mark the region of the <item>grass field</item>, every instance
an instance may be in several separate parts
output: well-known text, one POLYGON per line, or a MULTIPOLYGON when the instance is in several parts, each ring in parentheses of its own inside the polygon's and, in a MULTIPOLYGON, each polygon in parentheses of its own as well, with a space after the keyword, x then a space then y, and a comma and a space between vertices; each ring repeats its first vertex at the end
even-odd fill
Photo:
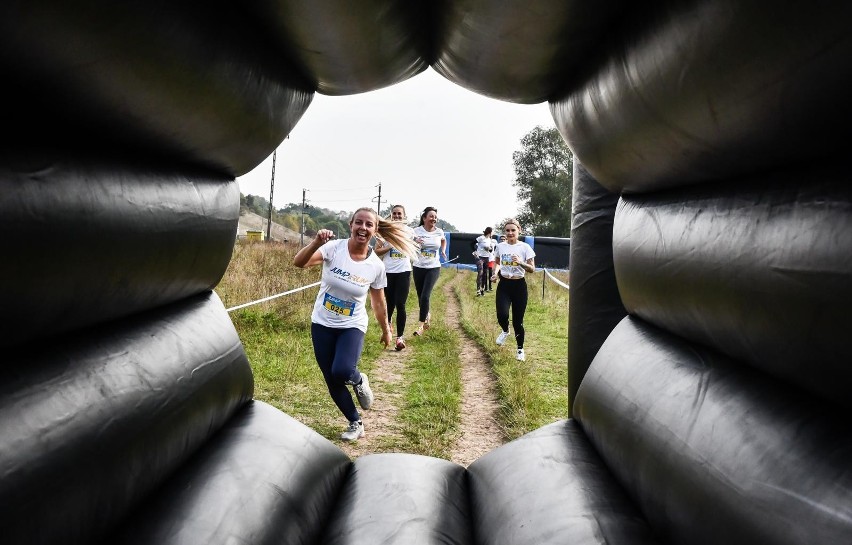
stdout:
MULTIPOLYGON (((505 441, 567 416, 567 291, 548 281, 542 298, 542 272, 529 277, 530 300, 525 320, 527 361, 522 364, 514 358, 514 342, 510 339, 502 349, 493 342, 500 329, 496 323, 493 292, 481 298, 474 297, 474 272, 444 268, 432 298, 433 314, 439 315, 446 304, 442 287, 448 282, 461 303, 462 331, 435 323, 429 335, 409 345, 410 354, 401 386, 403 402, 399 415, 400 439, 377 446, 377 450, 413 453, 445 458, 457 436, 461 390, 458 351, 460 335, 468 335, 486 350, 497 380, 501 424, 505 441)), ((344 420, 331 400, 313 356, 310 334, 310 315, 317 288, 312 288, 230 313, 255 374, 255 398, 274 405, 335 442, 344 420)), ((291 266, 295 247, 277 244, 239 243, 226 273, 216 290, 227 308, 317 282, 320 268, 304 270, 291 266)), ((360 366, 369 376, 383 347, 377 342, 378 330, 372 318, 360 366)), ((412 287, 408 308, 417 308, 412 287)))

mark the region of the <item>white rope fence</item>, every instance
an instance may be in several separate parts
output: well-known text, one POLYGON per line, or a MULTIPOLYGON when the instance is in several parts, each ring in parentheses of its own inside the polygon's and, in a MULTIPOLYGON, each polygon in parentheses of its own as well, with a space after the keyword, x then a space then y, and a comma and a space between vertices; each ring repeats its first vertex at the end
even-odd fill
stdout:
POLYGON ((268 301, 284 296, 291 294, 307 289, 320 285, 320 281, 304 286, 285 292, 277 294, 261 299, 253 301, 236 306, 226 309, 227 312, 230 312, 253 305, 268 301))
POLYGON ((547 269, 544 269, 545 275, 558 285, 566 289, 570 290, 570 286, 562 282, 556 278, 552 275, 550 273, 547 269))
POLYGON ((561 287, 565 288, 566 290, 570 290, 570 287, 556 278, 544 267, 543 272, 545 273, 545 277, 542 281, 542 301, 544 301, 545 295, 545 288, 546 282, 548 278, 555 283, 561 287))

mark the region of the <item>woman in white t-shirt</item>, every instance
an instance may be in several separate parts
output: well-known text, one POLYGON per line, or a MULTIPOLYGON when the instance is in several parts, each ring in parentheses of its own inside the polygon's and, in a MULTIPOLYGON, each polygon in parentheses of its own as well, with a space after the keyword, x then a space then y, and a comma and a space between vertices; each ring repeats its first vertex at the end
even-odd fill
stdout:
POLYGON ((483 232, 475 241, 475 249, 474 254, 476 258, 477 272, 476 286, 477 296, 483 296, 488 286, 488 279, 490 275, 489 262, 493 254, 495 243, 491 235, 492 231, 492 227, 488 226, 483 232))
POLYGON ((496 294, 496 308, 497 320, 501 328, 501 332, 495 342, 502 346, 509 334, 509 316, 511 307, 512 324, 517 344, 517 360, 525 361, 524 343, 525 339, 525 332, 523 321, 528 300, 528 290, 524 275, 535 272, 534 251, 527 243, 518 240, 521 230, 518 220, 509 219, 504 226, 505 242, 498 243, 496 251, 498 256, 492 280, 499 278, 496 294))
MULTIPOLYGON (((387 282, 384 291, 388 314, 388 321, 392 323, 394 311, 396 311, 396 337, 395 348, 398 352, 406 347, 404 336, 407 316, 406 303, 410 289, 412 265, 411 257, 393 247, 390 243, 383 239, 379 239, 376 244, 375 249, 376 254, 381 257, 385 266, 387 282)), ((402 223, 413 241, 413 231, 405 223, 406 215, 405 208, 401 205, 394 205, 391 209, 391 221, 402 223)))
POLYGON ((368 294, 374 314, 382 328, 381 341, 387 348, 392 341, 383 294, 386 279, 384 265, 369 246, 369 242, 377 233, 410 256, 417 250, 398 223, 382 221, 371 208, 361 208, 354 213, 349 223, 351 231, 349 239, 333 240, 333 230, 320 229, 311 243, 301 249, 293 258, 294 266, 305 268, 322 264, 321 286, 311 316, 311 333, 315 357, 321 370, 332 398, 349 423, 340 439, 354 441, 364 436, 363 422, 347 386, 353 386, 359 403, 363 409, 369 409, 374 398, 366 375, 358 370, 357 363, 362 353, 368 318, 365 304, 368 294))
POLYGON ((413 264, 413 276, 419 304, 419 328, 414 332, 415 336, 421 335, 430 327, 430 300, 432 291, 437 281, 441 265, 440 258, 447 259, 445 251, 446 239, 443 230, 437 227, 437 208, 427 206, 421 214, 419 226, 414 229, 415 242, 419 245, 420 249, 413 264))

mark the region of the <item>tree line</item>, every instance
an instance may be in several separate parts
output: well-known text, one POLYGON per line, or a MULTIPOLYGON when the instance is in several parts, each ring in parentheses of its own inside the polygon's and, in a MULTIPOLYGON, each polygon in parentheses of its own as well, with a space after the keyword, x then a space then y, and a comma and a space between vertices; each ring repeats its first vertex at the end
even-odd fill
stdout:
MULTIPOLYGON (((573 177, 573 154, 555 127, 546 129, 538 125, 521 138, 521 149, 513 152, 513 163, 515 174, 513 184, 516 188, 519 207, 517 218, 524 227, 524 233, 539 236, 570 237, 573 177)), ((305 236, 313 236, 321 228, 333 230, 338 236, 346 237, 349 230, 348 222, 353 212, 335 211, 316 206, 292 203, 272 212, 272 221, 300 233, 303 223, 305 236)), ((241 209, 251 211, 265 218, 269 217, 269 202, 261 196, 241 194, 241 209)), ((442 219, 437 224, 445 231, 458 232, 454 225, 442 219)), ((390 217, 389 207, 379 211, 383 217, 390 217)), ((495 224, 499 232, 505 222, 504 218, 495 224)), ((417 225, 419 218, 413 218, 411 225, 417 225)))
MULTIPOLYGON (((296 232, 302 232, 302 224, 304 220, 304 234, 309 237, 313 237, 319 229, 329 229, 335 232, 338 237, 348 237, 349 229, 348 223, 353 213, 349 211, 337 211, 306 204, 303 210, 301 203, 290 203, 283 207, 272 211, 272 221, 296 232)), ((257 195, 245 195, 241 193, 240 198, 241 211, 249 211, 257 214, 265 218, 269 218, 269 201, 257 195)), ((446 231, 453 232, 458 231, 454 225, 444 220, 439 220, 438 226, 446 231)), ((382 217, 390 217, 390 207, 388 206, 379 212, 382 217)), ((415 226, 420 222, 418 217, 409 222, 411 226, 415 226)))

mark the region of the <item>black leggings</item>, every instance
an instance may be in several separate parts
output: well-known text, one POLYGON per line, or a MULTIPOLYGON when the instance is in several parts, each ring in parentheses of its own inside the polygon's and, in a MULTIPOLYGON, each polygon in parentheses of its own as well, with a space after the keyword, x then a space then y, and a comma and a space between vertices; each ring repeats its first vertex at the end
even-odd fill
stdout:
POLYGON ((401 338, 404 333, 406 322, 406 302, 410 288, 411 275, 410 271, 395 273, 386 273, 387 285, 384 290, 387 308, 388 321, 391 321, 395 310, 397 311, 396 326, 396 335, 401 338))
POLYGON ((440 267, 428 268, 413 267, 413 276, 419 304, 419 322, 425 322, 429 313, 431 293, 438 279, 440 271, 440 267))
POLYGON ((510 280, 502 279, 497 284, 496 297, 496 309, 497 319, 502 331, 507 332, 509 328, 509 313, 511 305, 512 322, 518 349, 524 348, 525 331, 523 321, 528 299, 528 289, 525 279, 510 280))
POLYGON ((477 257, 477 282, 476 286, 477 290, 486 290, 489 284, 489 278, 492 270, 488 268, 489 258, 487 257, 477 257))

